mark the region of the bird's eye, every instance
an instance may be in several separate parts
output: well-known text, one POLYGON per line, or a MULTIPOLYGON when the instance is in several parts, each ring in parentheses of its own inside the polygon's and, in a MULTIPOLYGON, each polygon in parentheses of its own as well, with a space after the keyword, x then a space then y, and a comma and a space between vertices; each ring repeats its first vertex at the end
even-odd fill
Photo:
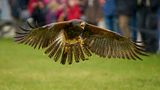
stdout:
POLYGON ((81 24, 81 28, 82 27, 85 25, 81 24))
POLYGON ((85 26, 85 23, 81 23, 80 26, 83 27, 85 26))

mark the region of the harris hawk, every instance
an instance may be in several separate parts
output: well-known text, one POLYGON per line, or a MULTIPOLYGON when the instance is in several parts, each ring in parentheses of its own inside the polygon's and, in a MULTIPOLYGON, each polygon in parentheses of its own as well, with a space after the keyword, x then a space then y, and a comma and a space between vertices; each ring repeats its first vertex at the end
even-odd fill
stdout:
POLYGON ((137 59, 142 60, 139 55, 144 55, 144 56, 148 55, 144 52, 143 46, 138 45, 134 42, 127 38, 109 30, 100 28, 96 26, 89 24, 82 20, 76 19, 73 20, 54 23, 53 23, 43 26, 40 27, 35 25, 35 26, 32 25, 28 22, 30 29, 25 29, 21 27, 21 31, 16 32, 17 34, 15 38, 18 43, 26 44, 32 47, 40 49, 45 49, 45 54, 49 54, 47 55, 55 61, 55 62, 59 60, 61 64, 66 64, 64 63, 72 64, 75 60, 75 62, 79 62, 80 60, 85 61, 83 60, 88 60, 88 57, 92 56, 93 53, 101 57, 106 58, 116 58, 131 59, 135 60, 137 59))

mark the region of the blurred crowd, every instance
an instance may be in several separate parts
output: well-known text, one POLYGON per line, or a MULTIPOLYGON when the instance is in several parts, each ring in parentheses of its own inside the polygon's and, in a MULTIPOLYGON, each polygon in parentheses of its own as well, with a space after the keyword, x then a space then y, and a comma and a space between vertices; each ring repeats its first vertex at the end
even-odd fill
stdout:
POLYGON ((4 2, 8 1, 8 4, 10 8, 10 13, 14 21, 21 22, 27 21, 26 20, 31 17, 31 18, 35 21, 41 26, 49 23, 62 21, 74 19, 82 19, 89 23, 96 25, 98 25, 103 21, 104 21, 105 27, 120 34, 132 39, 132 40, 136 42, 137 41, 137 37, 140 35, 143 42, 145 46, 145 50, 152 53, 156 53, 159 47, 159 40, 160 18, 160 0, 6 0, 0 0, 0 17, 2 9, 1 11, 2 2, 4 1, 4 2))

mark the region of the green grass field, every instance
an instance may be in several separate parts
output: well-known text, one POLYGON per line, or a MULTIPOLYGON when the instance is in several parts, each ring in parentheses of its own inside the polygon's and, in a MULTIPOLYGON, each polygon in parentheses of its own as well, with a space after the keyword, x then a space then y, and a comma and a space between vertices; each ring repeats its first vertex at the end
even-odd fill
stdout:
POLYGON ((143 57, 144 61, 139 61, 115 59, 104 59, 97 56, 92 56, 89 60, 84 62, 82 61, 79 63, 75 63, 71 65, 62 65, 58 63, 60 62, 55 62, 47 57, 47 55, 44 55, 42 50, 35 50, 29 46, 21 45, 17 44, 10 39, 0 39, 0 90, 160 90, 160 55, 153 55, 149 57, 143 57))

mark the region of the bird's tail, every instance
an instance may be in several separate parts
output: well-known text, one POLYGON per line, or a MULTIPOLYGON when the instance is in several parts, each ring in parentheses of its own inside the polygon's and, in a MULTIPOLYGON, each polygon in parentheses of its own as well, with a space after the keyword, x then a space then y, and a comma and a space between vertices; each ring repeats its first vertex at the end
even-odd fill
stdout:
POLYGON ((54 59, 55 62, 59 60, 60 58, 60 63, 62 64, 66 64, 64 63, 68 62, 68 64, 72 64, 73 62, 74 61, 78 63, 81 59, 82 61, 87 60, 89 60, 85 57, 88 57, 92 55, 89 49, 79 41, 78 41, 75 43, 71 43, 65 42, 65 39, 63 33, 61 33, 61 35, 49 46, 50 47, 46 49, 45 53, 50 55, 49 56, 49 57, 54 59))
POLYGON ((64 49, 62 54, 61 63, 64 64, 65 64, 67 60, 68 64, 72 64, 73 62, 74 61, 78 63, 81 59, 82 61, 87 60, 89 60, 85 57, 88 57, 92 55, 88 48, 84 46, 77 42, 78 43, 72 44, 66 44, 64 47, 64 49))

